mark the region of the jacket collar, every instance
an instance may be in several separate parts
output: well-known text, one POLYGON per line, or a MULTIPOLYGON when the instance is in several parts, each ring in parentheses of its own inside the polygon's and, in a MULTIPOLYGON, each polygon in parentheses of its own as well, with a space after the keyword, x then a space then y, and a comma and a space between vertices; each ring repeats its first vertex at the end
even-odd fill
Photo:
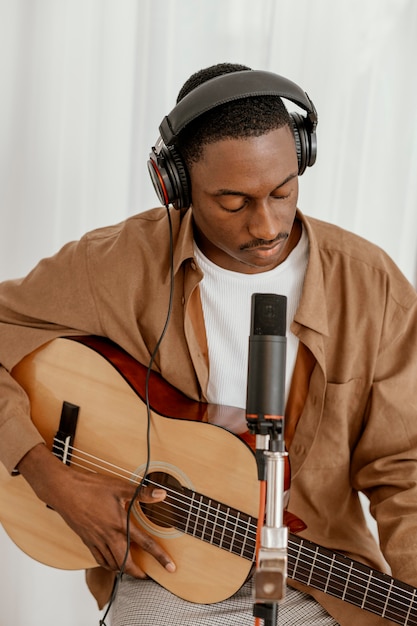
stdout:
POLYGON ((317 239, 309 221, 300 211, 297 211, 297 215, 307 232, 309 244, 309 256, 303 288, 301 299, 293 321, 300 327, 305 327, 325 336, 329 336, 329 330, 327 310, 325 306, 326 301, 324 287, 324 281, 320 255, 319 245, 317 239))

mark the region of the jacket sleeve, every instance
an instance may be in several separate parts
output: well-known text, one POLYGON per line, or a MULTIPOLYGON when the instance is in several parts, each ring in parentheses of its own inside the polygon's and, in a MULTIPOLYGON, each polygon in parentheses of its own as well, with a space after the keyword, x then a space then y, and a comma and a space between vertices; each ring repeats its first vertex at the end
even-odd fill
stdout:
POLYGON ((100 334, 100 321, 98 317, 90 284, 87 263, 87 243, 84 239, 79 242, 68 244, 53 257, 41 261, 26 278, 0 283, 0 382, 0 459, 9 471, 13 469, 27 451, 43 440, 30 419, 30 410, 27 396, 10 375, 13 367, 25 356, 43 344, 59 336, 75 334, 100 334))
POLYGON ((395 577, 417 587, 417 312, 416 295, 410 291, 409 303, 402 299, 401 306, 393 296, 388 301, 366 414, 363 432, 352 457, 352 483, 355 488, 365 493, 370 498, 370 509, 377 522, 381 549, 395 577))

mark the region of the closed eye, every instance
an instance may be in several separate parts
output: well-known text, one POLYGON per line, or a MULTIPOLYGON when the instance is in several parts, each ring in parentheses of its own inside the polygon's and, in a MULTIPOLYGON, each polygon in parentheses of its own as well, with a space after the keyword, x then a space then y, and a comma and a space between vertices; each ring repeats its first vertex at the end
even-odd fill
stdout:
MULTIPOLYGON (((219 204, 222 209, 227 212, 232 213, 238 212, 245 208, 253 200, 257 198, 249 194, 245 194, 240 191, 229 189, 220 189, 213 195, 219 199, 219 204)), ((299 173, 294 173, 289 175, 286 179, 271 191, 270 196, 272 199, 280 201, 288 199, 292 194, 294 190, 294 181, 297 177, 299 173)))

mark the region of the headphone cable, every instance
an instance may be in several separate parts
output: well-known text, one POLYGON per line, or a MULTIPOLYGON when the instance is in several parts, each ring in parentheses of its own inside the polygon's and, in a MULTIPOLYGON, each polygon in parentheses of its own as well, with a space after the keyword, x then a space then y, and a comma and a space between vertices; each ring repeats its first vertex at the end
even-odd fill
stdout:
POLYGON ((171 216, 168 205, 165 206, 167 214, 169 229, 169 248, 170 270, 170 287, 168 307, 164 326, 148 363, 145 384, 145 400, 147 416, 147 427, 146 444, 147 454, 145 466, 142 477, 134 492, 127 509, 127 515, 126 536, 127 544, 124 559, 115 579, 111 596, 107 607, 103 616, 99 621, 99 626, 106 626, 105 620, 116 597, 119 584, 121 581, 124 573, 124 569, 130 552, 131 539, 130 532, 130 518, 133 506, 146 479, 148 472, 150 463, 151 455, 150 433, 151 429, 151 414, 149 394, 149 383, 153 365, 163 339, 165 337, 172 313, 174 288, 174 261, 173 238, 172 223, 171 216))

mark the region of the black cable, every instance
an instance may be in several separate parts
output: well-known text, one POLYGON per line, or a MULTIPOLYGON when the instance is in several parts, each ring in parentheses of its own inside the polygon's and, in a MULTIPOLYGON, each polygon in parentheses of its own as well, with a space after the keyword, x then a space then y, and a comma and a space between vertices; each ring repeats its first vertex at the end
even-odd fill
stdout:
POLYGON ((147 457, 144 471, 141 479, 136 488, 127 510, 127 518, 126 533, 127 545, 125 555, 121 566, 115 580, 111 596, 105 612, 102 618, 99 622, 99 626, 106 626, 105 620, 116 597, 119 584, 123 578, 125 565, 129 555, 131 542, 130 531, 130 517, 132 509, 147 476, 151 458, 151 446, 150 441, 151 419, 149 393, 149 383, 153 364, 160 347, 162 341, 167 331, 172 312, 173 305, 174 283, 174 260, 173 241, 172 222, 170 212, 168 206, 166 206, 167 215, 169 227, 169 247, 170 269, 170 288, 168 308, 165 322, 162 331, 150 358, 147 369, 145 385, 145 401, 147 413, 147 435, 146 439, 147 457))

